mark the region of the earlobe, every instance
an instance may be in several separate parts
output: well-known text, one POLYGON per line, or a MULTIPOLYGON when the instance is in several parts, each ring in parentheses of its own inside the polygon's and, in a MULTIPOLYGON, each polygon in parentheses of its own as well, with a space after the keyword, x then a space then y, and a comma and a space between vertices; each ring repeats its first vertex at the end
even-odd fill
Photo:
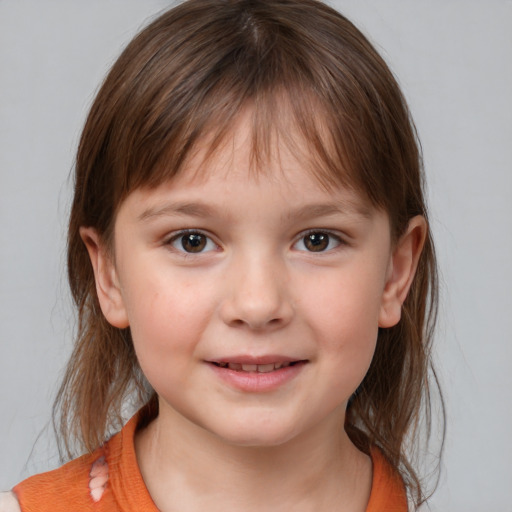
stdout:
POLYGON ((414 278, 420 256, 424 245, 427 232, 427 224, 424 216, 415 216, 410 221, 406 231, 399 239, 394 249, 391 257, 385 286, 382 298, 381 307, 379 317, 379 327, 385 328, 394 326, 400 321, 402 305, 406 298, 414 278))
POLYGON ((115 327, 121 328, 125 328, 129 326, 128 319, 114 264, 104 244, 101 240, 97 232, 94 228, 86 227, 80 227, 80 235, 87 249, 91 262, 94 271, 96 290, 101 309, 108 322, 115 327))

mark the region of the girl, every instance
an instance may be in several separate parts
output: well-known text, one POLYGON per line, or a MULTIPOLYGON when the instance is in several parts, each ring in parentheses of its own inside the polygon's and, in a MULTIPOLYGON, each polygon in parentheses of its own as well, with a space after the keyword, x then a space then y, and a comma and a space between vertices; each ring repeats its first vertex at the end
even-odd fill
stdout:
POLYGON ((403 511, 424 501, 425 493, 411 460, 410 446, 418 430, 422 403, 428 408, 428 372, 437 287, 435 258, 423 196, 419 152, 406 105, 390 70, 362 34, 343 16, 315 0, 189 0, 164 14, 134 39, 114 65, 92 106, 79 146, 68 238, 69 280, 79 316, 76 345, 54 408, 68 457, 77 448, 87 453, 57 470, 27 479, 3 497, 5 511, 106 510, 110 511, 285 510, 403 511), (140 409, 118 434, 125 408, 130 405, 140 409))

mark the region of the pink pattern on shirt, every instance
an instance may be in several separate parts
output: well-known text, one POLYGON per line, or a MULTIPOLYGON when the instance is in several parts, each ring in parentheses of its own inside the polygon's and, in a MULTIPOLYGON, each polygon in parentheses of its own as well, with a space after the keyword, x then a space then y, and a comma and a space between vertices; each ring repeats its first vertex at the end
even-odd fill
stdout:
POLYGON ((90 476, 89 487, 91 496, 94 502, 98 502, 101 498, 104 492, 109 478, 108 471, 108 465, 106 461, 104 456, 102 456, 93 463, 89 475, 90 476))

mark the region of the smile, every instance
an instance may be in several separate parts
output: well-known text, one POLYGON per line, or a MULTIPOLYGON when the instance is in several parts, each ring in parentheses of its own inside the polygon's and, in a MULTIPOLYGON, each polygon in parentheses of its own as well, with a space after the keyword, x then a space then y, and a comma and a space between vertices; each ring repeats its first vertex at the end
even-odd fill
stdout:
POLYGON ((279 362, 264 364, 245 364, 229 362, 214 362, 213 364, 221 368, 228 368, 235 371, 242 372, 248 372, 267 373, 294 365, 301 361, 286 361, 284 362, 279 362))
POLYGON ((209 365, 219 379, 231 388, 247 393, 259 393, 276 391, 299 376, 307 365, 308 360, 301 360, 283 357, 275 357, 267 356, 262 358, 246 357, 224 358, 218 360, 208 361, 209 365))

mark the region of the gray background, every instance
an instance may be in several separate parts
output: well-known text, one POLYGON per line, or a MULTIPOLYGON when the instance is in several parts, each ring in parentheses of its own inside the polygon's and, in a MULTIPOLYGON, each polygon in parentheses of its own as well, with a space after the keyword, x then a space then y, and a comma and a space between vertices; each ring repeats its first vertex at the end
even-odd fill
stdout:
MULTIPOLYGON (((431 507, 433 511, 469 512, 482 510, 511 511, 510 488, 512 481, 512 333, 512 204, 512 0, 338 0, 332 4, 353 20, 370 37, 398 75, 416 121, 424 149, 433 226, 442 270, 442 307, 436 354, 448 410, 448 427, 442 477, 431 507)), ((69 175, 80 130, 95 90, 121 48, 150 17, 171 4, 162 0, 57 1, 23 0, 0 0, 0 489, 8 489, 26 475, 53 467, 58 463, 48 424, 51 404, 70 345, 73 325, 64 272, 65 223, 69 204, 69 175)))

